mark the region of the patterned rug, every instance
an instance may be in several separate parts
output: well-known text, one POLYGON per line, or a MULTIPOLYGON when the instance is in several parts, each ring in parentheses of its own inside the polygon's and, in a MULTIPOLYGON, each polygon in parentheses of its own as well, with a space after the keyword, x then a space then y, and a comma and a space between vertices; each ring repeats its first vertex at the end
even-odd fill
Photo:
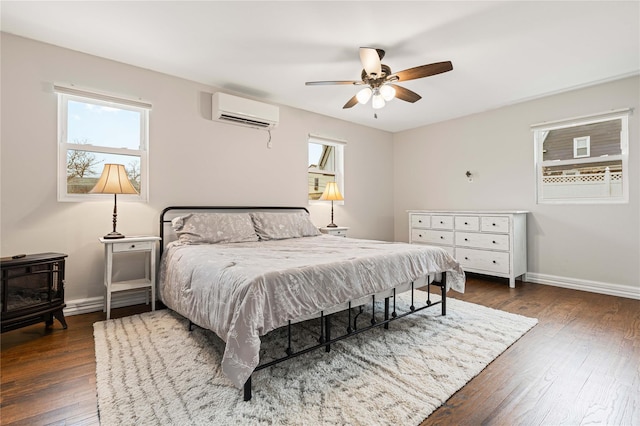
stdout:
MULTIPOLYGON (((233 387, 221 372, 220 362, 224 347, 223 342, 211 332, 198 328, 189 332, 184 318, 166 309, 94 324, 99 417, 102 425, 388 425, 392 424, 417 425, 505 350, 536 324, 537 320, 449 298, 447 302, 447 316, 441 317, 439 305, 391 323, 389 330, 378 328, 332 345, 330 354, 320 349, 253 374, 253 400, 244 403, 242 390, 233 387)), ((283 356, 286 341, 285 330, 277 330, 262 338, 261 361, 283 356)), ((293 326, 293 349, 300 349, 305 342, 318 338, 319 320, 313 320, 293 326)), ((331 320, 334 335, 346 328, 346 317, 331 320)), ((398 312, 405 312, 410 304, 404 296, 398 296, 398 312)), ((357 324, 363 328, 369 321, 365 310, 357 324)), ((426 298, 426 292, 416 292, 416 306, 422 306, 417 300, 426 298)), ((375 308, 380 317, 381 308, 375 308)))

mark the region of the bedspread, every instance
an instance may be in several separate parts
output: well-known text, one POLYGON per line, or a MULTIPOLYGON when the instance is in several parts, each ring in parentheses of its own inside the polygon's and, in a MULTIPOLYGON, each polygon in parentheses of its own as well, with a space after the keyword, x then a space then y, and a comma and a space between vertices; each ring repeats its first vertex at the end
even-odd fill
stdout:
POLYGON ((191 320, 195 324, 213 331, 226 342, 222 365, 223 373, 240 389, 259 362, 260 337, 296 318, 316 313, 356 298, 373 294, 430 274, 448 271, 446 286, 464 292, 464 274, 458 263, 444 250, 439 247, 337 237, 322 234, 321 236, 269 241, 239 243, 186 245, 175 242, 168 245, 163 255, 159 277, 159 295, 165 305, 191 320))

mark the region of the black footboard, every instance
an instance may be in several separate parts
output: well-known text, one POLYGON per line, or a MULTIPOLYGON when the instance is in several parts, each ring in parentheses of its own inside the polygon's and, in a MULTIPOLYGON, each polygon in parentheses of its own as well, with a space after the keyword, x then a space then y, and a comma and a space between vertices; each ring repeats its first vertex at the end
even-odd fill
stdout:
MULTIPOLYGON (((358 313, 352 317, 351 303, 349 303, 348 314, 348 324, 345 334, 335 337, 331 336, 331 315, 325 315, 321 312, 318 344, 294 352, 291 343, 291 323, 289 323, 287 333, 288 343, 285 351, 286 355, 282 357, 256 367, 253 372, 258 371, 318 349, 323 348, 329 353, 332 344, 339 341, 344 340, 374 328, 382 326, 387 330, 390 322, 418 312, 436 305, 441 305, 441 314, 446 316, 446 272, 443 271, 441 281, 429 283, 427 287, 427 299, 424 305, 416 307, 414 303, 415 290, 412 282, 411 291, 411 303, 409 311, 402 313, 396 311, 395 289, 393 290, 392 305, 389 297, 385 298, 384 305, 384 315, 382 320, 376 318, 376 304, 375 296, 372 296, 372 311, 370 325, 358 327, 358 318, 363 312, 363 307, 359 306, 358 313), (435 302, 431 301, 431 286, 440 287, 441 299, 435 302)), ((249 401, 252 397, 251 375, 244 385, 244 400, 249 401)))

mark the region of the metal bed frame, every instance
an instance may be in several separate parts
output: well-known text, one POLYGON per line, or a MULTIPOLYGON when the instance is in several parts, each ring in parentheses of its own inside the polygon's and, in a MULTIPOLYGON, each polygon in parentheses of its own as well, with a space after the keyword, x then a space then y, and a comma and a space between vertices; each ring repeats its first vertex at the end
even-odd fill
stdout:
MULTIPOLYGON (((320 324, 318 344, 306 347, 297 351, 292 348, 291 339, 292 321, 287 322, 287 347, 285 351, 286 355, 266 363, 260 364, 254 369, 254 373, 258 371, 324 347, 326 352, 330 352, 332 344, 380 326, 387 330, 391 322, 434 306, 441 305, 441 315, 446 316, 446 272, 442 272, 440 281, 427 281, 427 299, 423 306, 418 307, 414 306, 415 293, 414 282, 411 283, 411 304, 408 312, 400 313, 396 312, 396 288, 391 289, 393 294, 384 298, 384 309, 383 320, 379 321, 376 317, 376 295, 371 295, 371 314, 370 325, 359 328, 357 324, 358 318, 364 311, 362 303, 352 307, 352 301, 348 301, 348 324, 344 334, 332 338, 331 318, 334 312, 325 315, 324 311, 319 312, 320 324), (441 299, 437 301, 431 301, 431 286, 440 287, 441 299), (359 308, 357 313, 352 317, 352 310, 359 308), (393 299, 392 311, 390 312, 390 299, 393 299)), ((171 213, 180 211, 184 213, 197 211, 228 212, 273 211, 290 211, 301 210, 308 211, 305 207, 259 207, 193 206, 172 206, 164 209, 160 216, 160 237, 162 238, 160 252, 161 257, 166 245, 164 227, 171 223, 171 218, 165 218, 171 213)), ((251 375, 244 385, 244 401, 249 401, 252 397, 251 375)), ((189 331, 193 330, 194 323, 189 319, 189 331)))

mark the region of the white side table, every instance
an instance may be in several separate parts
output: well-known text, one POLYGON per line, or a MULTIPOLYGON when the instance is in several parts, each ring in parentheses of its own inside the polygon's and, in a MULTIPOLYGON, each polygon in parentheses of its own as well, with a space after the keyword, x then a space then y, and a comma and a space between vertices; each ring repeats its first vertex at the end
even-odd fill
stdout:
POLYGON ((100 242, 104 244, 105 252, 105 268, 104 275, 105 297, 104 311, 106 312, 106 318, 110 320, 111 301, 112 293, 116 292, 138 290, 146 289, 146 303, 149 304, 149 294, 150 292, 152 310, 155 310, 156 290, 156 244, 161 238, 154 236, 140 236, 136 237, 127 237, 119 239, 109 239, 99 238, 100 242), (145 274, 144 278, 124 281, 112 281, 114 267, 113 256, 114 253, 132 253, 146 252, 145 270, 145 274))
POLYGON ((337 236, 346 237, 349 227, 321 227, 319 229, 321 233, 337 236))

